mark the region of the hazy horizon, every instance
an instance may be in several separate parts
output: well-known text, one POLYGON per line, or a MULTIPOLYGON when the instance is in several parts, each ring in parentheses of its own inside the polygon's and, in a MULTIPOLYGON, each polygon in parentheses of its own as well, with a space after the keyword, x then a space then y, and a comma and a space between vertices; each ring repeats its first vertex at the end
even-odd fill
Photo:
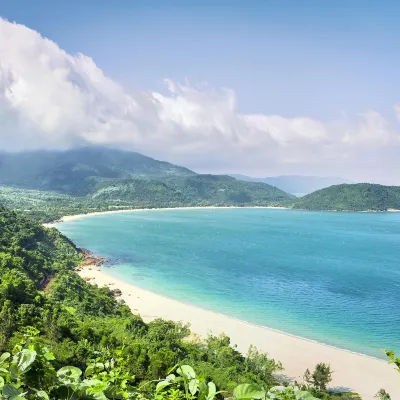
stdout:
POLYGON ((23 6, 24 0, 5 1, 0 6, 0 152, 39 149, 66 149, 90 144, 136 151, 151 157, 187 167, 197 172, 224 174, 241 174, 253 177, 289 175, 330 177, 342 177, 353 181, 400 185, 398 176, 400 143, 400 84, 397 78, 400 56, 394 50, 400 36, 400 29, 394 17, 400 10, 400 4, 389 0, 384 6, 371 2, 335 2, 335 7, 308 0, 300 7, 294 0, 281 5, 255 1, 251 6, 235 1, 185 3, 181 1, 159 4, 153 1, 133 3, 123 1, 117 6, 96 3, 92 1, 51 4, 39 0, 34 9, 23 6))

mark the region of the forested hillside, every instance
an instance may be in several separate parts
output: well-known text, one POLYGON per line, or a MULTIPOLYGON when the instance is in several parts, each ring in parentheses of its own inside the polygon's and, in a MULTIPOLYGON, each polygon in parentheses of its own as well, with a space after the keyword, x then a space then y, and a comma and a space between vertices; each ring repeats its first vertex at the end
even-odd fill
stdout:
POLYGON ((166 162, 158 161, 135 152, 131 152, 114 149, 98 147, 87 147, 64 151, 53 151, 47 150, 12 153, 0 153, 0 185, 12 185, 28 189, 49 190, 76 196, 83 196, 94 190, 97 186, 105 182, 133 178, 159 179, 169 176, 184 176, 195 175, 192 171, 166 162))
POLYGON ((348 211, 385 211, 391 209, 400 209, 400 187, 394 186, 386 186, 375 184, 362 183, 360 184, 345 184, 332 186, 328 188, 320 190, 303 197, 296 201, 294 208, 310 210, 325 210, 348 211))
MULTIPOLYGON (((117 301, 109 289, 88 285, 73 269, 83 260, 80 251, 54 228, 43 228, 27 219, 0 206, 0 355, 0 398, 13 400, 30 399, 187 399, 211 399, 222 396, 215 392, 222 389, 226 395, 239 399, 273 398, 278 399, 314 399, 310 393, 292 386, 269 389, 279 383, 273 374, 281 370, 280 364, 253 348, 244 357, 230 345, 228 336, 210 337, 202 342, 192 337, 187 326, 169 321, 156 320, 147 324, 138 316, 133 315, 125 305, 117 301)), ((355 395, 329 395, 316 383, 308 388, 317 398, 332 399, 340 398, 357 399, 355 395)))
POLYGON ((47 221, 69 214, 130 208, 143 208, 193 206, 260 206, 292 204, 294 197, 268 184, 240 181, 228 176, 205 175, 197 174, 185 168, 152 159, 137 153, 103 148, 83 148, 66 151, 43 151, 0 154, 0 202, 12 209, 24 212, 40 221, 47 221))

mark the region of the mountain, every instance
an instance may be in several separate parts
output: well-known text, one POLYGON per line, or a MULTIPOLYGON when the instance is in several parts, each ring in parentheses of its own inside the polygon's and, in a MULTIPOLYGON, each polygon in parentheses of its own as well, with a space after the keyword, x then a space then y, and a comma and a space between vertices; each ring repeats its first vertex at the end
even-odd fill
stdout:
POLYGON ((400 209, 400 187, 394 186, 386 186, 375 184, 361 183, 359 184, 345 184, 332 186, 328 188, 322 189, 307 195, 297 200, 294 206, 296 209, 319 210, 356 211, 366 211, 370 210, 379 211, 385 211, 389 209, 400 209))
POLYGON ((313 176, 287 175, 273 177, 259 178, 254 178, 243 175, 235 175, 230 175, 237 179, 245 181, 266 183, 276 187, 286 192, 298 195, 300 194, 304 195, 330 186, 345 183, 353 183, 347 179, 336 177, 323 177, 313 176))
POLYGON ((156 206, 160 207, 166 203, 197 205, 199 201, 204 205, 244 204, 257 205, 293 201, 294 197, 276 188, 266 184, 254 182, 241 182, 229 176, 198 174, 192 176, 184 176, 166 177, 162 179, 142 180, 136 179, 120 180, 104 184, 87 196, 93 199, 128 201, 140 201, 145 202, 150 200, 156 206))
POLYGON ((66 214, 96 211, 106 211, 111 209, 192 206, 242 206, 246 205, 259 206, 285 204, 292 204, 295 198, 281 190, 265 183, 241 181, 229 176, 217 175, 197 174, 189 169, 153 159, 138 153, 106 148, 91 147, 64 151, 41 151, 14 153, 0 153, 0 202, 15 210, 24 211, 39 221, 47 221, 66 214))
POLYGON ((0 185, 15 185, 28 189, 51 190, 78 196, 86 195, 100 184, 111 181, 122 179, 137 178, 141 179, 162 178, 170 176, 190 176, 196 174, 188 169, 142 155, 138 153, 100 147, 88 147, 64 151, 50 151, 46 150, 14 153, 0 153, 0 185))

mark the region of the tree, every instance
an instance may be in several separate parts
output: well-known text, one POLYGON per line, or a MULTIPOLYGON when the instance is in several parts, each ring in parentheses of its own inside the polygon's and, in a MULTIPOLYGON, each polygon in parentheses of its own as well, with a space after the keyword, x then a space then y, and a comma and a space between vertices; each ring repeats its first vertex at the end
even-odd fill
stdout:
POLYGON ((7 341, 11 335, 13 331, 15 323, 14 322, 14 315, 13 308, 12 304, 10 300, 6 300, 3 306, 0 311, 0 349, 4 349, 7 341))
POLYGON ((379 400, 391 400, 389 393, 387 393, 384 389, 380 389, 374 397, 379 400))
POLYGON ((309 384, 313 386, 320 391, 326 391, 327 385, 331 382, 332 378, 332 372, 329 364, 325 363, 320 363, 316 365, 315 369, 312 374, 308 368, 304 375, 304 380, 309 384))

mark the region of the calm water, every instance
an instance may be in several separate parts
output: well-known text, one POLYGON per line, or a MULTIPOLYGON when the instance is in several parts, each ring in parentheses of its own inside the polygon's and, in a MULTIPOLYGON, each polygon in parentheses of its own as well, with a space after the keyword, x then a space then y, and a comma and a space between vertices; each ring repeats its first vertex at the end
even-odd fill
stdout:
POLYGON ((93 216, 59 224, 58 228, 80 246, 111 258, 115 264, 107 272, 143 288, 195 305, 258 324, 267 326, 336 346, 371 355, 381 357, 380 347, 400 349, 400 213, 326 213, 261 209, 221 209, 216 211, 202 210, 150 211, 93 216))

